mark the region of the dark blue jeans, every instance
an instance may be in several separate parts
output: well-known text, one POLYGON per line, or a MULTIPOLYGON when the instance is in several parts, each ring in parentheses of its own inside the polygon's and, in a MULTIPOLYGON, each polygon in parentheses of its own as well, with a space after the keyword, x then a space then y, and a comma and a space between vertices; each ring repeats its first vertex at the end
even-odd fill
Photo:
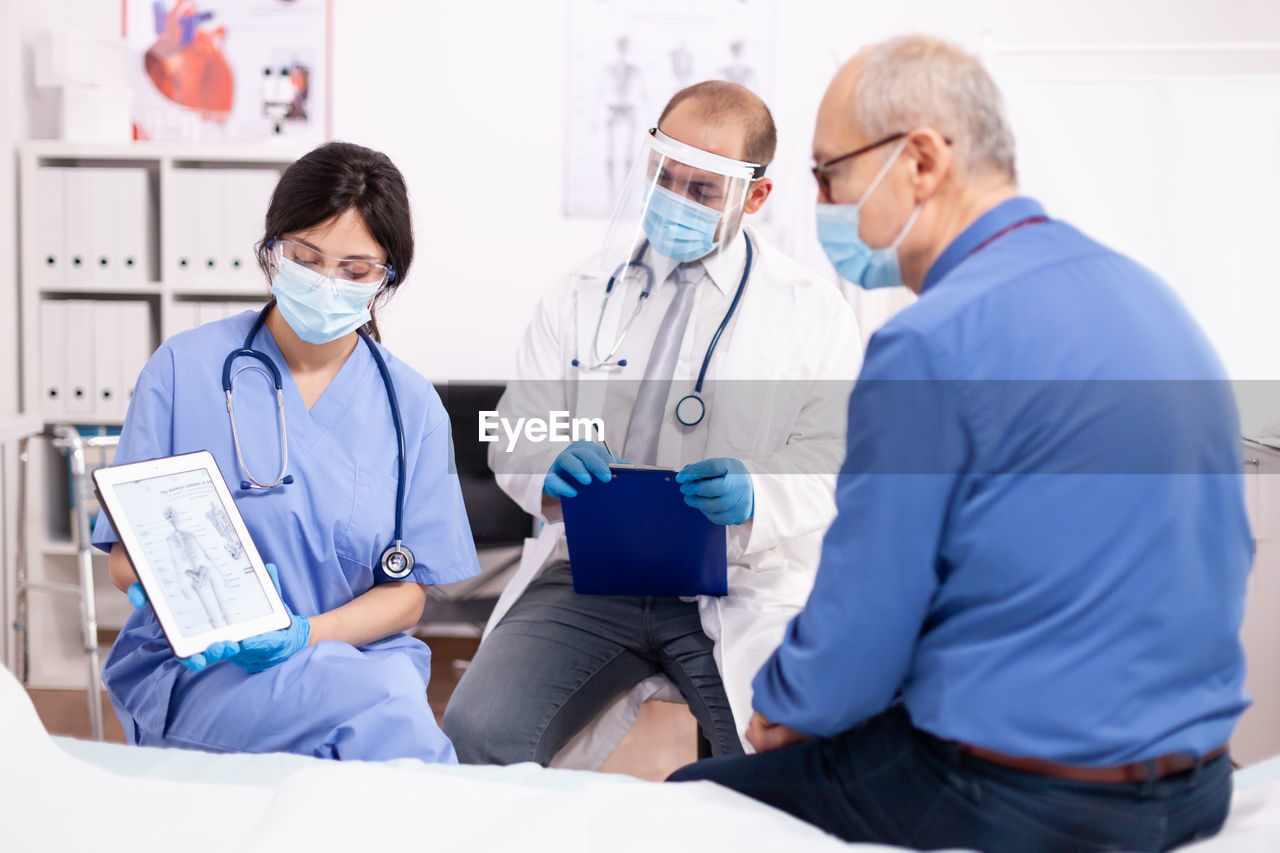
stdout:
POLYGON ((1078 783, 1028 774, 978 759, 911 726, 907 713, 897 707, 836 738, 803 743, 758 755, 710 759, 681 768, 668 781, 711 780, 788 812, 846 840, 883 843, 925 849, 956 847, 999 853, 1006 851, 1163 851, 1218 832, 1227 815, 1232 791, 1231 763, 1225 754, 1198 768, 1150 782, 1127 784, 1078 783))
POLYGON ((568 563, 551 566, 531 584, 480 647, 449 701, 442 724, 462 763, 507 764, 530 760, 546 766, 560 749, 617 698, 648 677, 663 673, 674 681, 712 745, 714 755, 741 754, 742 747, 713 653, 713 642, 703 631, 697 603, 662 597, 586 596, 574 593, 568 563))

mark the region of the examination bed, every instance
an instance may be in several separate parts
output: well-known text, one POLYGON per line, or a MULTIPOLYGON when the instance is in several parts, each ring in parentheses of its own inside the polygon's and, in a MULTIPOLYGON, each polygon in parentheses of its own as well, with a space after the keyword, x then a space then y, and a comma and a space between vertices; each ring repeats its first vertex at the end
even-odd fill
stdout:
MULTIPOLYGON (((8 670, 0 668, 0 847, 5 850, 75 850, 182 853, 210 851, 318 851, 331 850, 426 851, 445 850, 568 853, 579 851, 758 851, 889 850, 878 845, 847 845, 785 814, 708 783, 661 785, 613 775, 544 769, 528 764, 505 767, 437 767, 410 760, 387 763, 336 762, 289 755, 217 755, 179 750, 144 748, 49 737, 24 690, 8 670)), ((1228 827, 1216 838, 1188 849, 1203 853, 1280 851, 1280 759, 1237 773, 1237 793, 1228 827)))

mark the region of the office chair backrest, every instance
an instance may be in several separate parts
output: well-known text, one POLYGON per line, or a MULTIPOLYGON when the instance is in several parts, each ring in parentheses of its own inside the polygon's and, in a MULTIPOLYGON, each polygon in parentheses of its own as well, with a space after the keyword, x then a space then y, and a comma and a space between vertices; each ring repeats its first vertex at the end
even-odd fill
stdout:
POLYGON ((493 548, 520 544, 532 531, 532 517, 526 513, 499 488, 489 467, 487 456, 489 444, 479 441, 479 412, 496 410, 505 386, 497 384, 446 383, 435 385, 450 419, 454 452, 454 459, 473 535, 477 548, 493 548))

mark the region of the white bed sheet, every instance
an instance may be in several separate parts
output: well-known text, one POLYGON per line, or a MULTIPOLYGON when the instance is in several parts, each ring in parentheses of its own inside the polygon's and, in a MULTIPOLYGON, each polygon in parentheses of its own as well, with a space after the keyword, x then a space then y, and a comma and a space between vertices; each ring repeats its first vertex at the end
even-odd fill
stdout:
MULTIPOLYGON (((741 853, 811 850, 889 851, 901 848, 845 844, 785 814, 708 783, 661 785, 619 776, 518 765, 511 767, 439 767, 412 760, 386 763, 335 762, 290 755, 220 755, 49 738, 22 687, 0 667, 0 846, 7 850, 158 851, 280 853, 345 849, 400 851, 417 849, 565 853, 579 851, 730 850, 741 853)), ((1214 839, 1184 849, 1198 853, 1273 853, 1280 850, 1280 758, 1238 773, 1236 798, 1226 829, 1214 839)))
POLYGON ((222 755, 54 740, 44 730, 27 695, 11 674, 0 668, 0 846, 5 850, 91 850, 97 853, 199 853, 221 851, 268 853, 338 850, 444 850, 573 853, 598 850, 651 851, 657 843, 665 850, 712 851, 844 850, 885 851, 894 849, 875 845, 847 845, 790 816, 708 783, 661 785, 618 776, 517 765, 513 767, 441 767, 410 760, 390 763, 336 762, 286 755, 222 755))

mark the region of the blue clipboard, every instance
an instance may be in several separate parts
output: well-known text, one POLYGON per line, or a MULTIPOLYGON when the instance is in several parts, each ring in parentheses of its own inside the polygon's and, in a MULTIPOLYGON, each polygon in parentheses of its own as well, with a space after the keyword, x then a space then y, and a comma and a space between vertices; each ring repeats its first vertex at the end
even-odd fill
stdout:
POLYGON ((585 486, 574 483, 578 496, 561 500, 574 589, 575 593, 591 595, 680 596, 727 595, 727 563, 725 526, 712 523, 702 512, 685 504, 673 469, 611 465, 613 479, 607 483, 596 480, 585 486))

